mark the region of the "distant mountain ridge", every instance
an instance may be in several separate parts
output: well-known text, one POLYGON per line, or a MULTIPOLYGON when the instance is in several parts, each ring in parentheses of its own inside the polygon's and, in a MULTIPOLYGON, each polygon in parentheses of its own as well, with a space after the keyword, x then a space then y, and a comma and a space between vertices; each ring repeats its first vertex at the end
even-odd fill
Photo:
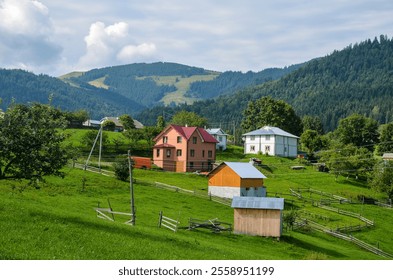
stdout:
POLYGON ((158 116, 165 112, 169 116, 180 110, 193 111, 205 117, 213 124, 229 123, 233 126, 240 124, 243 112, 249 102, 265 96, 283 100, 292 105, 299 117, 310 115, 320 117, 326 131, 335 130, 339 120, 353 113, 358 113, 375 119, 381 123, 393 122, 393 41, 385 36, 351 45, 341 51, 334 51, 329 55, 301 64, 283 68, 272 68, 257 72, 244 73, 231 71, 221 73, 196 67, 166 62, 148 63, 139 63, 95 69, 85 72, 73 72, 56 79, 47 75, 37 75, 21 70, 10 70, 0 69, 0 97, 2 101, 0 106, 4 111, 11 102, 22 103, 34 102, 47 103, 50 97, 53 105, 62 109, 71 111, 83 109, 89 112, 92 118, 100 118, 104 116, 116 116, 126 113, 136 118, 146 125, 154 125, 158 116))
POLYGON ((283 100, 293 106, 299 116, 311 115, 320 117, 326 131, 331 131, 336 128, 339 120, 355 113, 361 114, 375 119, 381 124, 393 121, 393 40, 381 35, 380 37, 351 45, 340 51, 335 51, 324 57, 311 60, 298 69, 277 80, 242 89, 233 95, 224 95, 212 100, 195 102, 191 105, 183 105, 177 108, 170 108, 158 107, 149 109, 140 113, 137 118, 146 124, 153 123, 163 111, 173 114, 180 110, 187 110, 202 115, 215 124, 224 123, 229 123, 231 127, 235 124, 239 125, 243 116, 243 112, 249 102, 267 95, 279 100, 283 100))
POLYGON ((72 74, 60 77, 65 81, 73 85, 78 85, 81 83, 87 83, 97 87, 101 87, 120 94, 144 106, 150 107, 162 104, 169 105, 175 105, 181 103, 192 103, 198 100, 203 100, 216 97, 220 95, 233 94, 238 90, 249 86, 253 86, 268 81, 277 79, 297 69, 300 65, 291 66, 282 69, 278 68, 267 69, 256 73, 250 71, 246 73, 229 71, 222 73, 217 72, 175 63, 163 62, 157 62, 155 63, 139 63, 95 69, 82 73, 72 74))
POLYGON ((47 75, 38 75, 22 70, 10 70, 0 69, 0 97, 2 101, 0 107, 4 110, 12 103, 25 103, 36 102, 45 104, 51 102, 52 105, 67 111, 85 110, 89 112, 92 118, 99 118, 106 115, 118 115, 132 111, 139 111, 143 109, 143 106, 118 94, 114 93, 85 84, 80 87, 71 86, 56 78, 51 77, 47 75))

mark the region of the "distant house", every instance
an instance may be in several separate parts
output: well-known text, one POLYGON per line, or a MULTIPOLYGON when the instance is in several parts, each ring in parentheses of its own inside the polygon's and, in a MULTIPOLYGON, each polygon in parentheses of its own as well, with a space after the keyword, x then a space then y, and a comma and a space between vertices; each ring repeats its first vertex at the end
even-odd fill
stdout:
MULTIPOLYGON (((124 129, 123 125, 121 123, 117 117, 105 117, 100 120, 88 120, 83 123, 83 126, 98 128, 106 121, 113 121, 115 124, 115 131, 123 131, 124 129)), ((134 119, 134 124, 136 129, 140 129, 144 127, 143 124, 138 121, 134 119)))
POLYGON ((180 172, 209 171, 211 170, 216 157, 216 146, 217 140, 202 128, 196 127, 186 127, 175 125, 168 125, 158 136, 154 138, 155 144, 153 148, 153 160, 155 165, 168 171, 180 172))
POLYGON ((250 163, 238 162, 223 162, 216 168, 209 173, 208 190, 211 195, 226 198, 231 198, 235 196, 251 196, 262 197, 266 196, 266 191, 263 179, 266 178, 261 172, 250 163))
POLYGON ((206 129, 207 132, 215 138, 219 142, 216 144, 216 148, 223 151, 226 150, 227 146, 227 138, 228 134, 227 134, 220 128, 213 128, 209 129, 206 129))
POLYGON ((83 124, 83 126, 91 127, 96 128, 100 128, 101 124, 101 121, 97 120, 94 120, 90 119, 86 121, 83 124))
POLYGON ((284 208, 284 198, 257 197, 233 197, 231 208, 234 208, 234 233, 270 237, 280 237, 282 233, 282 223, 283 225, 282 211, 284 208))
POLYGON ((103 118, 102 118, 100 122, 101 122, 101 124, 105 123, 107 121, 111 121, 115 124, 115 128, 114 131, 120 132, 124 130, 124 128, 118 117, 105 117, 103 118))
POLYGON ((297 151, 298 141, 299 137, 289 133, 279 128, 269 126, 265 126, 257 130, 252 131, 243 135, 244 143, 244 153, 249 154, 256 154, 260 153, 274 156, 291 157, 296 157, 298 153, 297 151))
POLYGON ((383 160, 393 160, 393 153, 384 153, 382 157, 383 160))

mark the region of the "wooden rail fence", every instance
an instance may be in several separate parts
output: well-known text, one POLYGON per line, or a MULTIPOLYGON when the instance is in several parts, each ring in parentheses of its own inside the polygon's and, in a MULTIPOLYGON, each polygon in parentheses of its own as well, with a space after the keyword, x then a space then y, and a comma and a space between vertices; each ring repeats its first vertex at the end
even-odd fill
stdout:
POLYGON ((385 257, 386 258, 393 259, 393 255, 389 253, 385 252, 378 248, 367 243, 356 238, 351 235, 343 234, 345 233, 335 231, 329 228, 317 223, 316 222, 305 219, 300 219, 300 221, 296 221, 295 224, 298 227, 308 226, 312 229, 322 232, 341 239, 351 242, 362 248, 381 256, 385 257))
POLYGON ((132 225, 132 220, 133 216, 132 213, 130 213, 114 211, 113 210, 108 199, 109 208, 101 208, 100 209, 99 204, 97 208, 94 208, 97 214, 97 217, 103 219, 109 220, 114 222, 115 220, 115 215, 119 215, 128 216, 130 217, 130 220, 126 221, 125 224, 132 225))
POLYGON ((159 212, 159 217, 158 226, 159 228, 164 227, 174 232, 177 232, 180 222, 177 220, 172 219, 168 217, 164 216, 162 211, 159 212))

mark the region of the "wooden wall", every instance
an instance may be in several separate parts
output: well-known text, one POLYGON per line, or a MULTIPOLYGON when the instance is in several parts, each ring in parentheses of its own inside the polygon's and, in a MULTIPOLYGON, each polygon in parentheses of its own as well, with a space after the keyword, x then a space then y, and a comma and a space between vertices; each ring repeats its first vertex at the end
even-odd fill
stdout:
POLYGON ((259 187, 263 186, 263 179, 244 179, 240 178, 238 174, 234 172, 231 168, 226 165, 224 165, 220 167, 209 177, 209 186, 242 187, 259 187))
POLYGON ((281 222, 282 224, 281 212, 280 210, 262 209, 242 209, 238 208, 234 210, 234 232, 237 233, 252 235, 262 236, 281 237, 281 222))

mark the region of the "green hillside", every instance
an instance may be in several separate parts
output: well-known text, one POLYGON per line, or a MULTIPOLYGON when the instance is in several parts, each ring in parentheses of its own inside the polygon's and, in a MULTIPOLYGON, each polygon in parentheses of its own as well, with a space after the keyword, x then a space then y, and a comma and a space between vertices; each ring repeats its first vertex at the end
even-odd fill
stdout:
MULTIPOLYGON (((36 189, 29 187, 22 181, 0 181, 0 210, 2 214, 0 225, 3 230, 0 236, 0 259, 139 259, 143 260, 160 259, 272 259, 280 260, 325 259, 337 260, 342 259, 385 259, 352 243, 305 227, 288 228, 284 225, 283 236, 279 239, 232 234, 225 232, 213 233, 206 229, 187 230, 189 217, 205 220, 217 218, 221 221, 233 224, 233 208, 211 200, 207 193, 207 178, 199 175, 135 169, 133 173, 136 213, 136 223, 134 227, 123 224, 130 218, 116 214, 113 222, 96 217, 95 207, 108 207, 108 200, 114 211, 130 213, 129 183, 119 181, 113 178, 67 166, 64 170, 66 174, 65 178, 49 177, 36 189), (180 227, 176 233, 157 226, 160 210, 169 217, 180 221, 180 227), (157 182, 181 188, 176 190, 155 186, 157 182)), ((300 218, 306 218, 333 229, 346 226, 355 226, 361 223, 358 219, 346 216, 316 207, 306 200, 300 200, 290 194, 290 189, 303 190, 304 197, 319 201, 327 198, 304 190, 310 188, 348 198, 352 203, 332 203, 331 206, 356 213, 361 213, 364 217, 374 221, 374 226, 350 233, 355 237, 388 253, 393 254, 393 240, 390 223, 393 216, 392 210, 358 202, 358 195, 383 199, 360 182, 339 177, 337 181, 333 175, 319 172, 310 165, 303 170, 291 170, 291 166, 300 163, 296 160, 262 156, 262 172, 268 177, 265 181, 269 196, 284 197, 286 201, 284 215, 296 210, 300 218)), ((248 161, 250 156, 245 156, 240 153, 240 148, 231 147, 228 151, 219 153, 218 160, 235 160, 248 161)))

